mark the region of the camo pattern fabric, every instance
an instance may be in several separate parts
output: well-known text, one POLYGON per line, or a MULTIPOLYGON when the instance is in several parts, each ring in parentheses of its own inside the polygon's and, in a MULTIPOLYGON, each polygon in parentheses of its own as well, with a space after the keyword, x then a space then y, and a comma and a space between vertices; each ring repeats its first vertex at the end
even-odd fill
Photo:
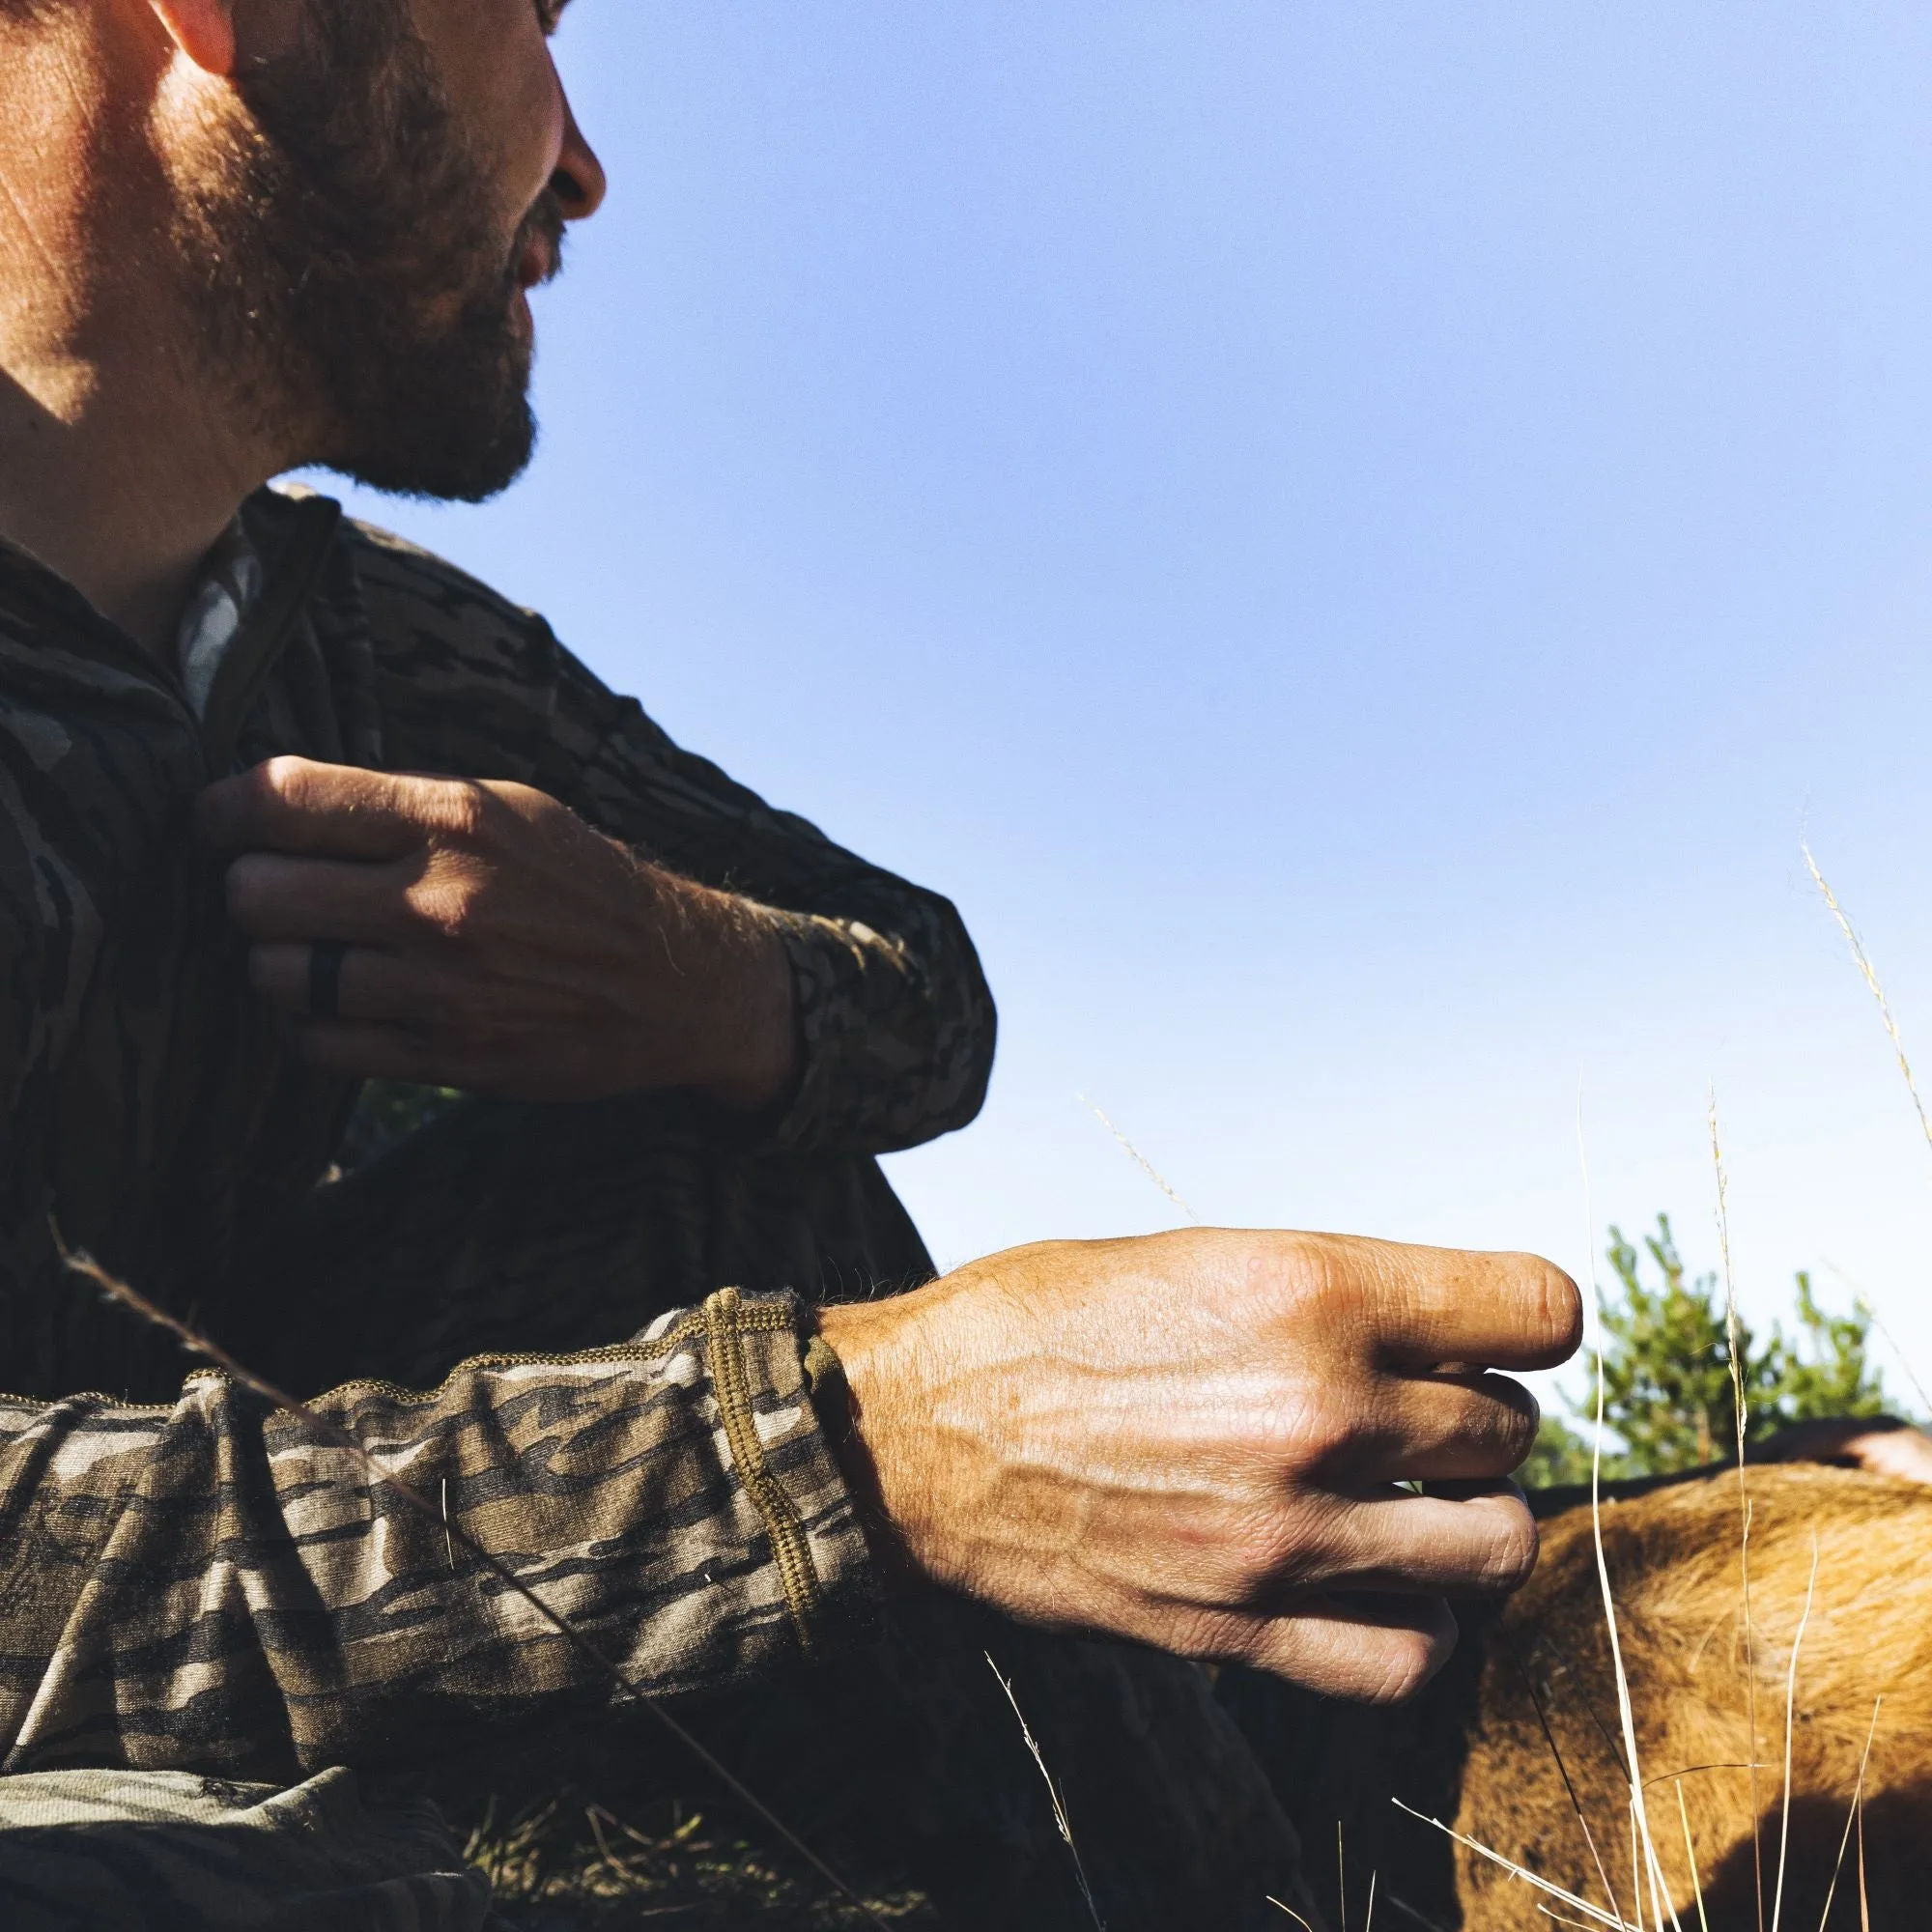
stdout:
POLYGON ((694 1690, 744 1679, 809 1650, 869 1592, 863 1542, 802 1381, 800 1290, 867 1292, 930 1270, 871 1154, 956 1126, 977 1109, 992 1057, 992 1009, 968 938, 947 902, 866 865, 683 751, 561 650, 542 621, 410 547, 352 526, 333 536, 319 582, 230 749, 203 724, 228 671, 195 646, 246 633, 249 600, 274 602, 303 506, 263 492, 213 561, 177 675, 31 557, 0 545, 0 1761, 10 1771, 94 1763, 284 1779, 335 1761, 363 1767, 435 1758, 611 1702, 612 1686, 463 1550, 459 1528, 531 1580, 647 1690, 694 1690), (325 1181, 355 1088, 308 1069, 247 985, 245 950, 225 920, 221 869, 192 839, 191 803, 211 778, 274 753, 532 782, 658 860, 781 913, 798 975, 805 1073, 788 1107, 748 1125, 671 1094, 555 1110, 477 1101, 348 1181, 325 1181), (424 1523, 346 1457, 218 1378, 188 1380, 177 1346, 64 1270, 63 1238, 361 1433, 454 1526, 424 1523))
POLYGON ((13 1932, 483 1932, 494 1925, 486 1878, 466 1864, 445 1824, 427 1802, 366 1806, 354 1774, 338 1767, 287 1791, 187 1774, 101 1771, 32 1774, 0 1780, 0 1920, 13 1932))
MULTIPOLYGON (((258 1262, 313 1205, 358 1090, 301 1063, 247 982, 245 950, 225 917, 221 867, 192 838, 191 802, 211 779, 282 752, 379 768, 518 781, 549 791, 602 830, 685 875, 753 898, 781 918, 798 993, 803 1071, 788 1106, 751 1127, 685 1107, 681 1131, 695 1171, 759 1160, 784 1193, 784 1162, 842 1163, 844 1174, 876 1177, 872 1156, 963 1125, 980 1105, 993 1055, 994 1009, 963 923, 948 901, 867 864, 673 744, 632 700, 614 696, 559 645, 545 623, 445 564, 379 532, 345 523, 298 622, 229 749, 207 732, 192 695, 220 681, 188 651, 181 672, 139 647, 36 559, 0 544, 0 1100, 7 1139, 0 1167, 0 1387, 47 1398, 94 1387, 146 1402, 170 1401, 182 1370, 171 1345, 76 1291, 60 1266, 54 1233, 220 1336, 272 1321, 284 1287, 258 1262)), ((644 1312, 696 1302, 732 1278, 711 1271, 720 1190, 698 1185, 677 1278, 660 1270, 644 1312)), ((239 533, 263 558, 270 598, 301 504, 267 490, 244 506, 239 533)), ((219 569, 243 596, 250 575, 227 546, 219 569)))
POLYGON ((6 1772, 107 1764, 283 1780, 334 1764, 401 1772, 609 1712, 634 1689, 653 1696, 716 1688, 819 1650, 868 1595, 866 1543, 811 1406, 794 1301, 724 1291, 695 1311, 668 1314, 634 1343, 565 1356, 474 1358, 431 1392, 351 1384, 317 1400, 312 1415, 355 1437, 415 1502, 381 1483, 349 1445, 212 1373, 192 1375, 172 1408, 141 1408, 92 1397, 0 1405, 0 1733, 6 1772), (572 1627, 561 1634, 510 1578, 572 1627))

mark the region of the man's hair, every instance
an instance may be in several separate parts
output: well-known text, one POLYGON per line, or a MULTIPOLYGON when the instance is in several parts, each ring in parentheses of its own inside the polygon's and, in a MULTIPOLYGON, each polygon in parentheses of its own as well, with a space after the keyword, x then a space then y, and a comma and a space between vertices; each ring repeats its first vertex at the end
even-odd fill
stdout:
POLYGON ((561 242, 562 204, 547 191, 512 243, 492 213, 499 199, 467 141, 430 55, 396 0, 309 0, 299 49, 238 82, 239 110, 210 133, 210 167, 185 184, 178 244, 213 378, 231 384, 237 401, 302 442, 290 459, 334 467, 379 489, 473 501, 502 489, 526 464, 536 436, 527 399, 531 347, 514 318, 519 261, 532 231, 561 242))

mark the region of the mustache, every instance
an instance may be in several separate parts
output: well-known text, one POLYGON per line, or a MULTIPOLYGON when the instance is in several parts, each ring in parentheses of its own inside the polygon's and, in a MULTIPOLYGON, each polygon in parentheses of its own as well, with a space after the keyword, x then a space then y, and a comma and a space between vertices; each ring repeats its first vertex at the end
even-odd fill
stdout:
POLYGON ((533 241, 542 242, 545 267, 539 285, 547 284, 555 279, 562 270, 564 246, 568 224, 561 199, 554 189, 545 188, 519 228, 511 256, 512 265, 520 263, 533 241))

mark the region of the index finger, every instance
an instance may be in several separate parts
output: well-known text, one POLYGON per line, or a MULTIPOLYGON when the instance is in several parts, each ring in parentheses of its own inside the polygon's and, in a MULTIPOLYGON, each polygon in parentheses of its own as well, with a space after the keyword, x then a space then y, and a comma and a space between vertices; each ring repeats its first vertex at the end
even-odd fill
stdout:
POLYGON ((400 858, 423 845, 429 830, 420 796, 427 782, 420 779, 284 755, 210 786, 196 802, 196 823, 203 838, 218 848, 381 861, 400 858))
POLYGON ((1542 1257, 1523 1253, 1490 1253, 1377 1244, 1379 1292, 1373 1297, 1370 1315, 1372 1350, 1378 1366, 1410 1371, 1473 1366, 1531 1370, 1555 1367, 1575 1353, 1582 1333, 1582 1301, 1574 1280, 1542 1257))

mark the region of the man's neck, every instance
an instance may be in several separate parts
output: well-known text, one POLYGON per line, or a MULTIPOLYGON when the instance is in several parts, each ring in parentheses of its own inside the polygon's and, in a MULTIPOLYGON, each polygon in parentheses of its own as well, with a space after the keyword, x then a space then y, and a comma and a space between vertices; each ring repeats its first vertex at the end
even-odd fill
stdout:
POLYGON ((87 403, 72 414, 48 410, 12 367, 0 338, 0 534, 66 578, 102 612, 149 650, 165 653, 204 556, 233 518, 242 499, 265 476, 217 461, 181 412, 115 394, 117 384, 106 371, 87 371, 95 385, 87 403))
POLYGON ((200 370, 181 292, 169 284, 167 251, 152 240, 166 229, 168 196, 138 128, 102 129, 99 102, 49 85, 46 74, 21 71, 49 49, 30 41, 21 62, 0 29, 0 536, 33 553, 150 650, 165 652, 200 564, 249 491, 284 466, 200 370))

